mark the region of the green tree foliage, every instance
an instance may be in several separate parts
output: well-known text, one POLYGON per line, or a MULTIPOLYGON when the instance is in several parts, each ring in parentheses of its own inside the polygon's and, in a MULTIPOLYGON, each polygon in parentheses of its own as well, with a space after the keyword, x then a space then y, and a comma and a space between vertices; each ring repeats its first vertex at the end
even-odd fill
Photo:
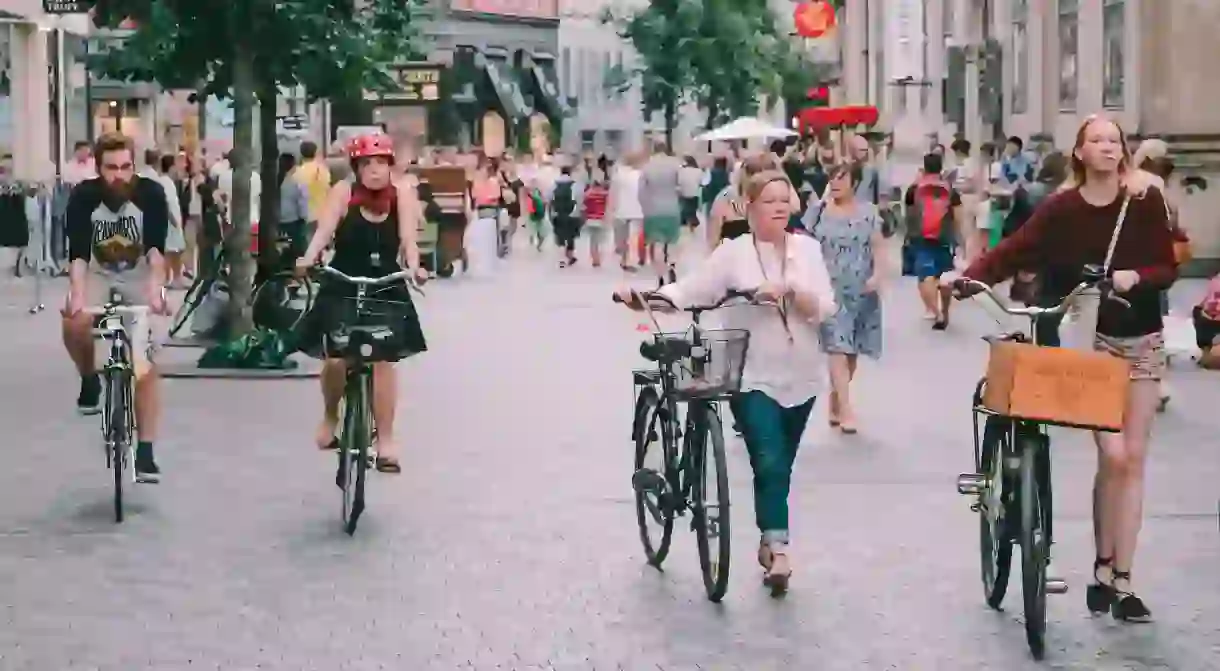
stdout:
MULTIPOLYGON (((116 27, 127 17, 137 24, 119 48, 107 52, 93 67, 106 77, 130 81, 154 81, 169 89, 187 88, 234 99, 234 183, 230 217, 234 227, 226 242, 232 266, 230 330, 238 336, 250 328, 250 316, 245 308, 251 287, 249 190, 254 141, 253 114, 255 96, 262 101, 260 121, 263 140, 260 237, 273 240, 278 216, 276 180, 275 109, 279 87, 304 86, 311 98, 359 99, 364 91, 390 90, 396 86, 386 66, 419 57, 417 28, 425 0, 95 0, 94 19, 99 26, 116 27)), ((263 259, 274 259, 272 244, 260 244, 263 259)))
POLYGON ((639 83, 644 114, 665 113, 667 135, 672 135, 677 110, 685 102, 694 102, 705 112, 709 128, 740 116, 757 114, 761 95, 772 101, 801 98, 806 90, 820 81, 821 71, 808 61, 766 0, 652 0, 648 5, 622 17, 606 12, 602 21, 616 24, 623 39, 631 44, 639 56, 639 65, 630 70, 618 69, 611 72, 607 86, 621 91, 639 83))

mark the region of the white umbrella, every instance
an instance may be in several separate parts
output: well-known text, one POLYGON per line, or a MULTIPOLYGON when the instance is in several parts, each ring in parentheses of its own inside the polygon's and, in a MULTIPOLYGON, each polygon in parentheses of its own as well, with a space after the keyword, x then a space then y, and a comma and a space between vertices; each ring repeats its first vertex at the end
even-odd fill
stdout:
POLYGON ((721 127, 697 136, 694 140, 702 142, 786 138, 798 135, 790 129, 774 126, 754 117, 741 117, 721 127))

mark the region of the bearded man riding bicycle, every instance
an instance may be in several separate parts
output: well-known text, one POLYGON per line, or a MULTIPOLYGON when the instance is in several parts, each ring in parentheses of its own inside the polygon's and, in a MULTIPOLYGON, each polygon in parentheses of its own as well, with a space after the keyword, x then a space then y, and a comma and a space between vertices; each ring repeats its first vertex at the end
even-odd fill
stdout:
MULTIPOLYGON (((81 182, 70 194, 66 210, 70 287, 62 313, 63 343, 81 378, 77 406, 82 415, 99 414, 101 388, 94 355, 93 333, 94 319, 83 310, 110 302, 114 294, 130 305, 148 305, 152 314, 164 314, 166 271, 163 253, 171 217, 165 192, 157 181, 135 175, 134 144, 131 138, 112 132, 99 137, 93 149, 99 177, 81 182)), ((154 364, 138 376, 135 387, 135 410, 139 436, 134 461, 137 482, 158 483, 160 474, 152 448, 158 432, 160 410, 159 377, 154 364)), ((150 331, 149 324, 131 324, 129 328, 150 331)))

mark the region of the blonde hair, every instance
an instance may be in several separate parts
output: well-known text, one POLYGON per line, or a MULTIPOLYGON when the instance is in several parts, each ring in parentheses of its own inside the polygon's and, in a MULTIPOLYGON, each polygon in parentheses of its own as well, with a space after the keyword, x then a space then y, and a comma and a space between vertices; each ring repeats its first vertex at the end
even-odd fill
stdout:
POLYGON ((781 182, 791 190, 791 183, 783 171, 776 169, 768 169, 757 172, 748 177, 743 189, 743 194, 749 203, 755 203, 761 196, 766 187, 773 183, 781 182))
POLYGON ((1094 124, 1100 122, 1112 123, 1119 132, 1122 155, 1117 170, 1122 185, 1129 195, 1142 198, 1149 186, 1154 186, 1149 179, 1151 175, 1143 171, 1135 169, 1127 142, 1127 135, 1118 121, 1102 114, 1093 114, 1086 117, 1078 127, 1072 151, 1068 156, 1069 162, 1069 169, 1067 178, 1059 190, 1078 189, 1086 183, 1087 173, 1085 164, 1076 154, 1084 145, 1089 128, 1094 124))
POLYGON ((753 177, 762 173, 772 171, 779 171, 780 167, 779 162, 774 154, 767 152, 749 158, 743 161, 733 177, 733 182, 737 187, 738 195, 745 196, 750 200, 748 196, 747 188, 753 177))
POLYGON ((1169 149, 1167 143, 1159 139, 1146 139, 1140 144, 1132 158, 1133 167, 1138 168, 1142 168, 1146 162, 1166 157, 1169 153, 1169 149))

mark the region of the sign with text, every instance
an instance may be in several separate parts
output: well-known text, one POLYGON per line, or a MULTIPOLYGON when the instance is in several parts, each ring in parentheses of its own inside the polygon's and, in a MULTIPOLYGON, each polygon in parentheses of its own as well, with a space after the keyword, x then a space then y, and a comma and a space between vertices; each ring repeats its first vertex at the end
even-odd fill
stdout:
POLYGON ((415 102, 430 102, 439 100, 439 90, 442 68, 428 65, 403 65, 391 67, 392 75, 398 85, 398 90, 381 93, 381 99, 388 101, 415 102))
POLYGON ((53 15, 72 14, 81 14, 88 13, 94 4, 93 0, 43 0, 42 5, 44 13, 53 15))
POLYGON ((456 11, 473 12, 518 17, 550 19, 557 19, 559 14, 558 9, 559 0, 451 0, 451 10, 456 11))

